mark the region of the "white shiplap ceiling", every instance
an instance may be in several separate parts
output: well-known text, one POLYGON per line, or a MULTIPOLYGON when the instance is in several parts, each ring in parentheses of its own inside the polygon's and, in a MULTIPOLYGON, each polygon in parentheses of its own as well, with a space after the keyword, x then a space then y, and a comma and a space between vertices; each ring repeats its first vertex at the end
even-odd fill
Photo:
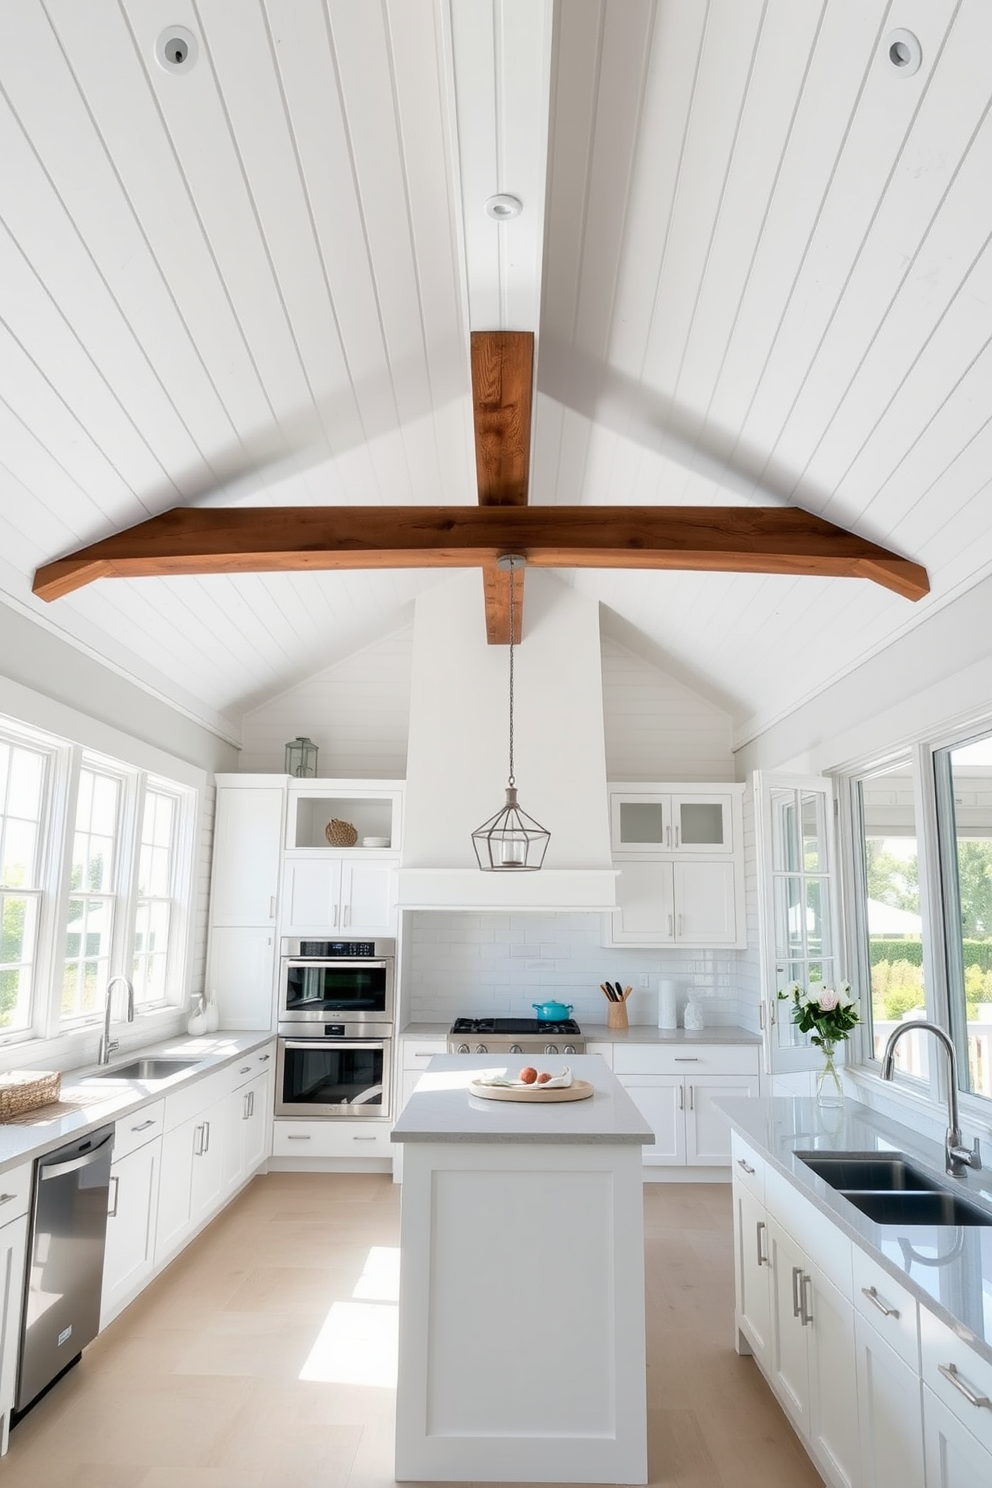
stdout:
POLYGON ((537 396, 530 500, 537 504, 798 504, 928 567, 933 594, 915 606, 865 581, 616 571, 572 574, 702 691, 729 701, 742 741, 992 570, 990 339, 992 332, 992 4, 968 0, 314 0, 21 0, 4 9, 0 108, 0 595, 232 737, 244 710, 394 628, 435 574, 410 571, 103 581, 47 606, 29 592, 38 565, 175 505, 475 503, 468 330, 502 327, 537 331, 537 396), (197 39, 196 65, 172 74, 156 61, 156 41, 178 25, 197 39), (898 27, 919 36, 923 63, 914 74, 890 65, 887 38, 898 27), (496 226, 482 208, 497 190, 521 196, 523 216, 496 226))

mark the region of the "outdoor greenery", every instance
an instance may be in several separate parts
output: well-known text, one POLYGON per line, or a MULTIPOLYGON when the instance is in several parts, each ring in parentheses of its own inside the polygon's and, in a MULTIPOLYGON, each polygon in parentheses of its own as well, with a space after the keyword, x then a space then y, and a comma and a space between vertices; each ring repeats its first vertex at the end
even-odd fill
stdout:
MULTIPOLYGON (((992 841, 959 839, 957 845, 962 954, 968 1019, 978 1018, 978 1004, 992 1003, 992 841)), ((881 1021, 897 1021, 911 1011, 925 1006, 921 938, 876 936, 870 938, 871 984, 874 1017, 881 1021)), ((866 842, 866 880, 869 899, 919 914, 919 876, 917 855, 902 857, 884 849, 878 841, 866 842)))

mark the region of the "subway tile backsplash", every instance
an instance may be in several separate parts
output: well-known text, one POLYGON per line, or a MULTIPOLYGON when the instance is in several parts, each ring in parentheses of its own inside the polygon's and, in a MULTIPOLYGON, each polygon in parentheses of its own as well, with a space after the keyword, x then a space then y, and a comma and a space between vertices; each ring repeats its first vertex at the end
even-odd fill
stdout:
POLYGON ((674 979, 681 984, 679 1019, 690 988, 702 996, 707 1025, 758 1028, 757 999, 746 967, 740 966, 738 951, 613 948, 605 947, 603 916, 597 913, 519 913, 419 912, 410 914, 405 955, 409 973, 404 1002, 404 1021, 449 1021, 457 1016, 531 1016, 533 1003, 551 998, 571 1005, 578 1023, 605 1023, 607 1003, 599 985, 606 979, 633 987, 627 1011, 632 1024, 657 1024, 658 979, 674 979))

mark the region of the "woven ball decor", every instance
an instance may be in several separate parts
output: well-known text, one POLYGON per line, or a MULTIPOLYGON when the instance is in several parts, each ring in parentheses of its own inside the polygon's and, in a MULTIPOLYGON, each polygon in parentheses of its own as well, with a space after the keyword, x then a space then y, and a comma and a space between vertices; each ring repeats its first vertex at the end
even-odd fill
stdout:
POLYGON ((325 835, 329 844, 340 847, 349 847, 355 845, 358 835, 357 830, 353 824, 333 817, 327 824, 325 828, 325 835))

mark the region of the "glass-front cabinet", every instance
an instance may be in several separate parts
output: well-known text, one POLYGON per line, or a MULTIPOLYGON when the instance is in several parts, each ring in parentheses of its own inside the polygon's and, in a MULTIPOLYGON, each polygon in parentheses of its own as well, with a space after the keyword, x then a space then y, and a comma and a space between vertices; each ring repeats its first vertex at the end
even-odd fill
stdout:
POLYGON ((611 844, 614 855, 709 854, 731 853, 735 850, 733 793, 691 791, 634 785, 611 791, 611 844))

